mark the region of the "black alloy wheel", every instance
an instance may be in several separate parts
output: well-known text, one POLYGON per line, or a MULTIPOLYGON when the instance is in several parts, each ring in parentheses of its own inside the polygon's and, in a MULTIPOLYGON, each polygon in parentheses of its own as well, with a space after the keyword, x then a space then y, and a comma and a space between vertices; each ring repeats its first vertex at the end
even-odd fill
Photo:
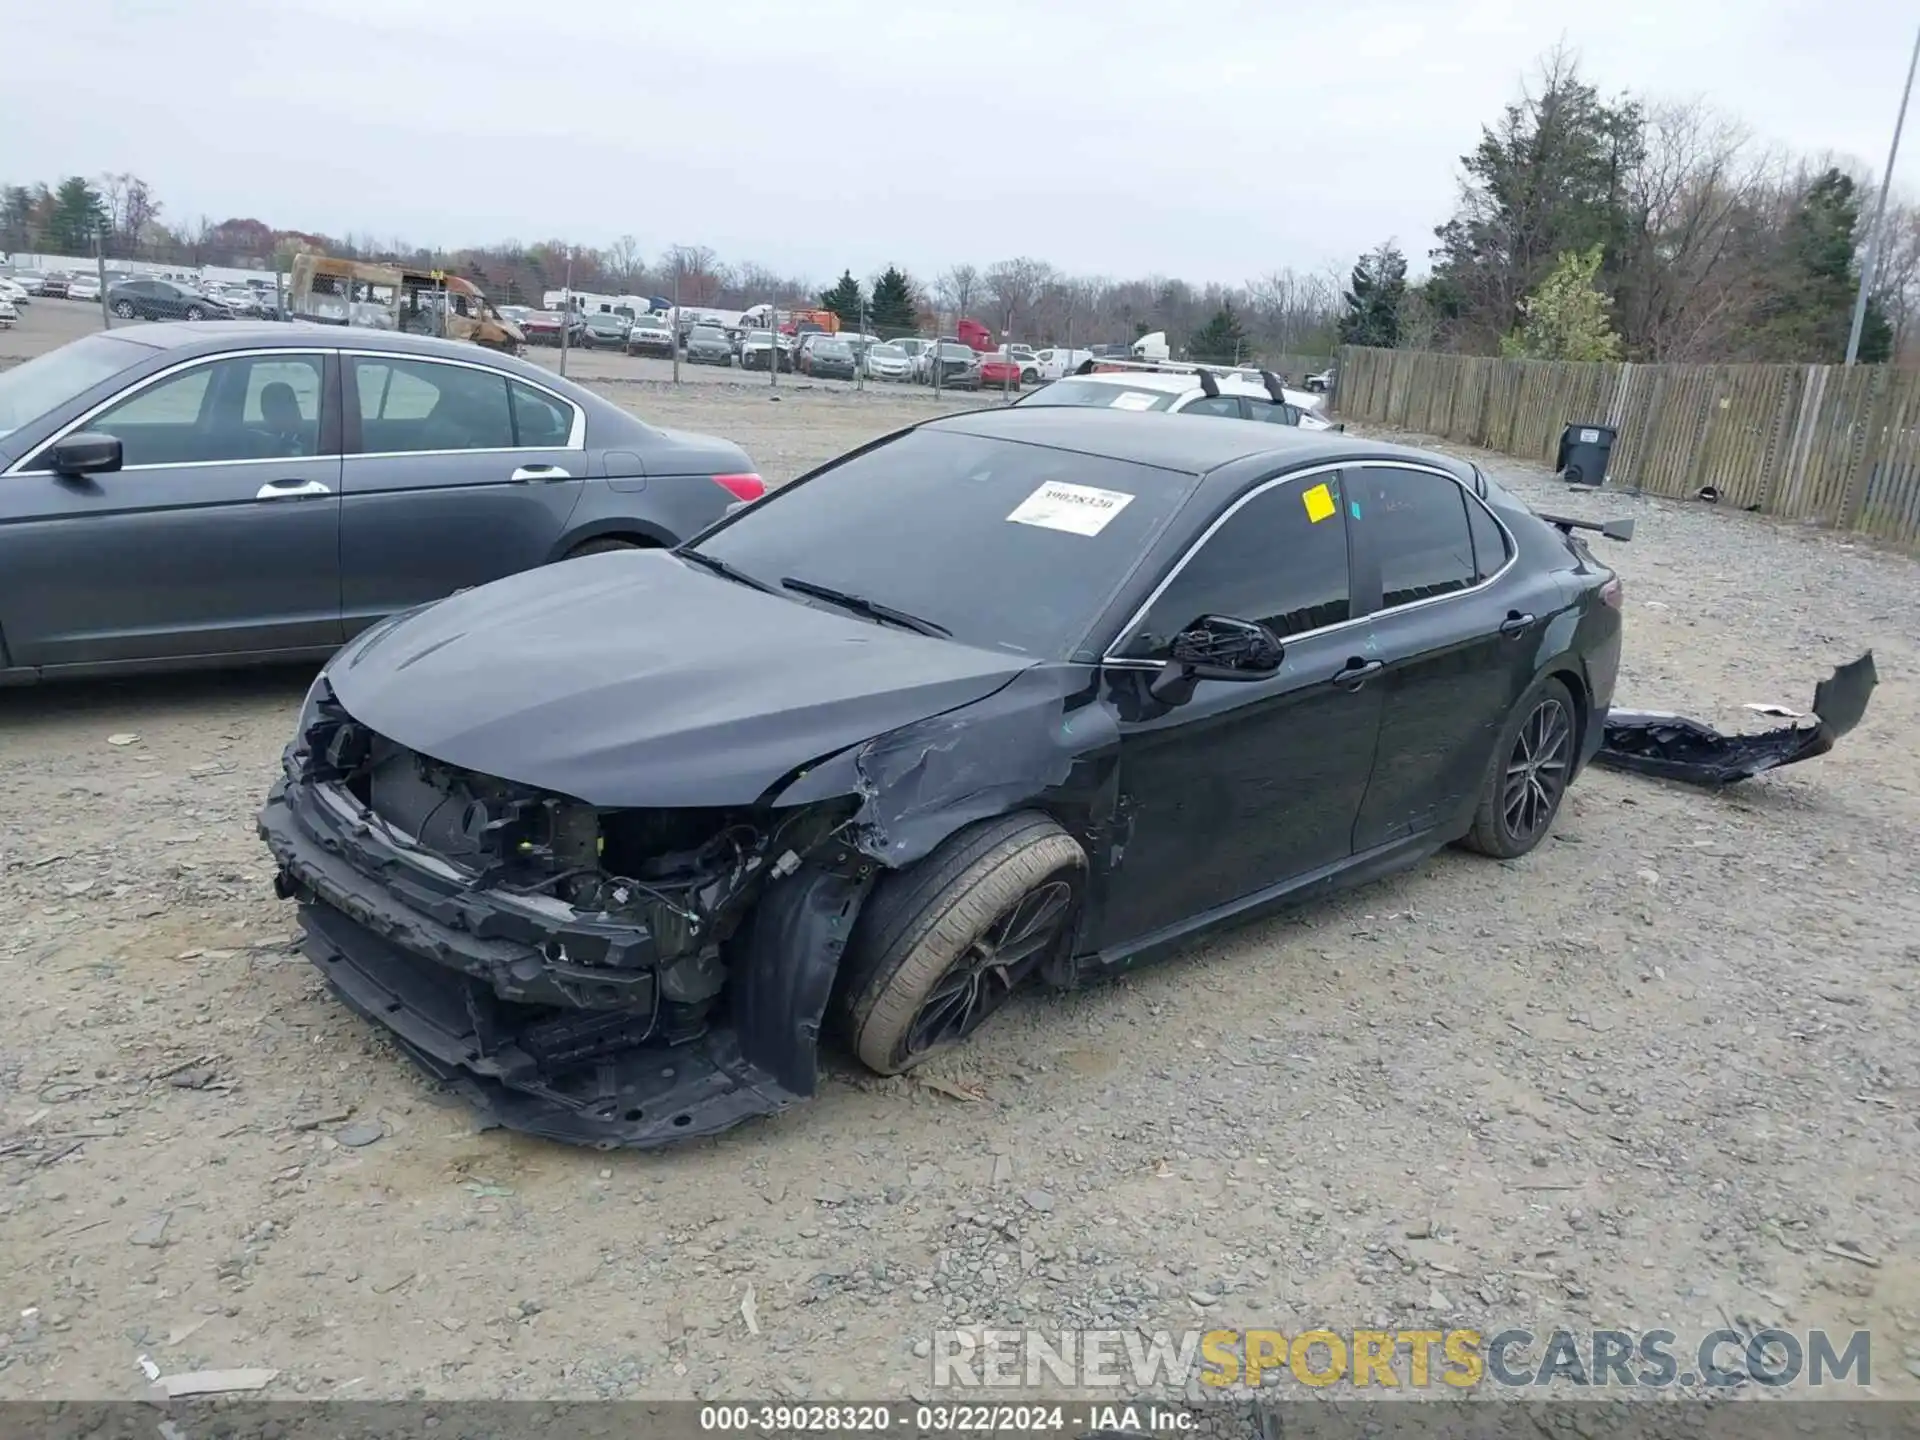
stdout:
POLYGON ((1550 691, 1540 696, 1521 725, 1506 760, 1501 791, 1501 821, 1508 838, 1515 844, 1530 848, 1552 822, 1565 791, 1571 772, 1574 729, 1572 715, 1560 695, 1550 691))
POLYGON ((1074 889, 1067 879, 1055 879, 1025 894, 960 953, 925 998, 906 1035, 904 1061, 965 1039, 998 1009, 1051 951, 1061 936, 1074 907, 1074 889))

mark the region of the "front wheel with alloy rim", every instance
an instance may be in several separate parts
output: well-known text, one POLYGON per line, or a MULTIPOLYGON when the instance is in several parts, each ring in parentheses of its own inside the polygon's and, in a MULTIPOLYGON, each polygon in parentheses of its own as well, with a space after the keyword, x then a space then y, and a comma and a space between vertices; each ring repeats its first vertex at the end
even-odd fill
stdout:
POLYGON ((1084 887, 1086 856, 1080 844, 1048 816, 1023 813, 980 823, 955 834, 915 866, 882 878, 861 913, 843 978, 841 1016, 853 1049, 864 1064, 880 1074, 899 1074, 966 1039, 1071 941, 1084 887))
POLYGON ((122 300, 112 305, 112 311, 116 317, 124 319, 131 319, 135 317, 135 308, 130 301, 122 300))
POLYGON ((184 313, 184 317, 187 321, 196 322, 203 320, 207 312, 200 306, 188 306, 184 313))
POLYGON ((1516 858, 1531 851, 1549 831, 1572 777, 1578 736, 1577 710, 1572 694, 1563 681, 1548 676, 1533 687, 1509 716, 1481 795, 1472 827, 1462 843, 1471 850, 1501 859, 1516 858))

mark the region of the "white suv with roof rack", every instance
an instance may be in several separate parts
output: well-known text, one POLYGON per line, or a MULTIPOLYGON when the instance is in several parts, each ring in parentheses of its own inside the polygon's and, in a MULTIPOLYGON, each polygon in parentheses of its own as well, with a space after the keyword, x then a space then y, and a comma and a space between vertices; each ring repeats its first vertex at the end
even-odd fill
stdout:
POLYGON ((1273 373, 1252 369, 1171 362, 1110 361, 1090 358, 1066 375, 1015 403, 1032 406, 1075 406, 1219 416, 1294 425, 1307 430, 1345 429, 1327 418, 1318 408, 1319 396, 1285 387, 1273 373))

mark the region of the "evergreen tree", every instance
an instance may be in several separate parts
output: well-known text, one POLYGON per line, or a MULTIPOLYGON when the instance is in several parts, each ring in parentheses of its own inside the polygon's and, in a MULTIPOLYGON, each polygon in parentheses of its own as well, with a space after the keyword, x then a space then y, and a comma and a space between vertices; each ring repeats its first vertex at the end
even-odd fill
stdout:
POLYGON ((1456 215, 1438 229, 1433 272, 1453 301, 1454 318, 1445 327, 1459 344, 1490 348, 1519 323, 1522 300, 1537 292, 1567 252, 1584 254, 1599 243, 1608 275, 1627 234, 1626 182, 1642 159, 1645 118, 1640 106, 1626 97, 1610 103, 1580 75, 1576 58, 1558 49, 1546 58, 1534 90, 1482 130, 1480 143, 1462 159, 1463 193, 1456 215))
POLYGON ((860 324, 863 302, 863 292, 859 282, 854 279, 849 271, 844 271, 839 281, 819 295, 819 305, 839 317, 843 324, 856 328, 860 324))
POLYGON ((77 256, 91 253, 100 234, 109 221, 103 197, 83 177, 73 176, 63 181, 55 191, 47 228, 49 247, 58 253, 77 256))
POLYGON ((26 186, 10 185, 0 189, 0 249, 8 252, 27 251, 36 248, 32 242, 32 224, 34 204, 32 192, 26 186))
POLYGON ((1343 296, 1345 311, 1338 324, 1341 343, 1394 349, 1400 341, 1401 311, 1407 294, 1405 257, 1390 240, 1360 257, 1353 270, 1349 289, 1343 296))
MULTIPOLYGON (((1774 295, 1761 307, 1762 347, 1782 361, 1836 363, 1843 360, 1859 278, 1854 241, 1860 229, 1860 201, 1853 179, 1834 167, 1816 177, 1799 204, 1783 238, 1774 295)), ((1870 298, 1859 354, 1862 362, 1880 362, 1890 357, 1892 333, 1882 307, 1870 298)))
POLYGON ((1189 342, 1189 358, 1195 361, 1230 365, 1239 363, 1247 349, 1244 332, 1231 304, 1222 304, 1202 327, 1193 334, 1189 342))
POLYGON ((910 334, 916 329, 918 299, 911 281, 901 270, 891 265, 874 281, 868 309, 869 322, 875 332, 888 337, 910 334))

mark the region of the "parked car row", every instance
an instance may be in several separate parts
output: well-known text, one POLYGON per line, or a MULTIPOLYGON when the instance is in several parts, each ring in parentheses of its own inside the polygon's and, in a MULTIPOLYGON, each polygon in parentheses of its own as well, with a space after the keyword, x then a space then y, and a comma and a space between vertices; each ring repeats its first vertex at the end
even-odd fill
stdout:
MULTIPOLYGON (((271 317, 279 312, 275 288, 265 279, 244 284, 194 280, 132 273, 116 268, 107 269, 105 295, 109 310, 122 319, 220 319, 240 317, 271 317)), ((57 298, 89 303, 102 301, 102 281, 97 273, 36 272, 21 270, 0 278, 0 298, 10 299, 16 307, 34 298, 57 298)))

